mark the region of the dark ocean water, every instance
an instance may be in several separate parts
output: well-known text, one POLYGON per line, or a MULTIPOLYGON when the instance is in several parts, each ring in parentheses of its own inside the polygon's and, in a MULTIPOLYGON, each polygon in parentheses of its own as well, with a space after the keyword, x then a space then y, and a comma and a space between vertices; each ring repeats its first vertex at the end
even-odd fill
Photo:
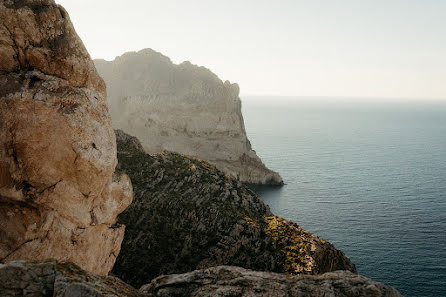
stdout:
POLYGON ((326 101, 303 99, 293 103, 282 102, 273 97, 242 98, 243 110, 247 133, 255 150, 267 165, 281 174, 287 185, 279 189, 267 189, 259 190, 260 195, 276 214, 297 222, 304 228, 329 241, 342 250, 356 265, 359 273, 394 287, 407 297, 446 296, 446 102, 396 102, 358 103, 332 99, 326 101))

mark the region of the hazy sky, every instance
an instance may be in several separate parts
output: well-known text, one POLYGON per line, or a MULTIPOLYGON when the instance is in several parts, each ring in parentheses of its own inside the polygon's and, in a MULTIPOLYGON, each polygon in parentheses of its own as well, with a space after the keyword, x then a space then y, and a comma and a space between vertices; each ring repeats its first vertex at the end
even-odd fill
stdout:
POLYGON ((128 0, 124 1, 96 0, 55 0, 66 8, 79 34, 93 58, 103 58, 110 60, 124 52, 151 48, 168 56, 176 63, 188 60, 195 64, 209 68, 223 79, 240 84, 242 94, 263 94, 299 96, 353 96, 423 98, 446 98, 446 0, 251 0, 128 0))

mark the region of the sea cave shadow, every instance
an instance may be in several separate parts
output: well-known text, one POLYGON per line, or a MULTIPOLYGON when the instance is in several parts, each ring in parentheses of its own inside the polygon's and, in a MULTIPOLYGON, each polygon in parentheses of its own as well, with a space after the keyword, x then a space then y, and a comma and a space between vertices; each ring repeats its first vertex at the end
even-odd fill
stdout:
POLYGON ((280 198, 282 192, 286 186, 287 185, 278 186, 262 185, 258 185, 248 184, 250 185, 246 185, 267 204, 270 205, 270 202, 280 198))

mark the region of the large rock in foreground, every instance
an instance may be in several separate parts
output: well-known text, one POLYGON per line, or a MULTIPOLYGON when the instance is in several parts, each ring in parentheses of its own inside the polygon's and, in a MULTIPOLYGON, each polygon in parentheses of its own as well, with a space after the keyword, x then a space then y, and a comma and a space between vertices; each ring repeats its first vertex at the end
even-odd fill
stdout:
POLYGON ((273 215, 265 204, 248 188, 206 162, 169 152, 153 155, 146 154, 136 138, 127 135, 121 131, 117 131, 118 157, 119 161, 118 168, 126 172, 132 180, 135 197, 132 205, 119 216, 119 221, 127 226, 124 240, 113 273, 136 288, 162 274, 179 273, 220 265, 234 265, 256 270, 282 272, 301 274, 318 274, 335 270, 347 270, 356 271, 355 267, 343 253, 328 242, 321 239, 304 230, 294 223, 273 215))
POLYGON ((51 261, 36 263, 17 261, 4 265, 0 265, 0 296, 5 297, 45 297, 50 296, 57 297, 80 296, 151 297, 216 297, 220 296, 257 297, 355 297, 359 296, 382 297, 402 297, 395 289, 347 271, 340 271, 327 273, 317 276, 293 276, 282 274, 254 271, 232 266, 222 266, 175 275, 160 276, 138 290, 114 277, 105 277, 86 272, 75 265, 70 263, 59 263, 51 261))
POLYGON ((51 0, 24 0, 20 1, 0 1, 0 258, 3 263, 16 259, 38 259, 55 258, 76 263, 86 270, 105 274, 111 269, 119 252, 125 228, 115 224, 117 215, 131 203, 132 190, 129 178, 125 174, 113 173, 117 162, 115 135, 112 129, 105 96, 105 84, 98 74, 89 55, 74 29, 66 11, 51 0))
POLYGON ((221 81, 214 73, 203 67, 199 67, 187 62, 176 65, 168 58, 150 49, 127 53, 110 62, 103 60, 94 60, 99 72, 107 84, 108 100, 113 121, 113 126, 137 137, 148 153, 158 153, 165 150, 179 153, 205 160, 217 166, 217 168, 245 183, 279 185, 283 183, 279 174, 268 169, 252 149, 246 135, 241 109, 238 85, 221 81))
POLYGON ((142 287, 140 291, 152 297, 182 296, 187 297, 209 297, 226 296, 249 297, 253 296, 264 297, 342 297, 351 297, 366 296, 373 297, 403 297, 395 289, 347 271, 341 271, 331 272, 316 276, 310 275, 292 276, 283 274, 254 271, 232 266, 219 266, 177 275, 170 275, 158 277, 149 284, 142 287))
POLYGON ((144 295, 117 278, 97 275, 84 271, 74 264, 70 263, 57 263, 56 261, 34 262, 14 261, 6 265, 0 264, 0 296, 5 297, 67 297, 107 296, 132 297, 142 296, 144 295))

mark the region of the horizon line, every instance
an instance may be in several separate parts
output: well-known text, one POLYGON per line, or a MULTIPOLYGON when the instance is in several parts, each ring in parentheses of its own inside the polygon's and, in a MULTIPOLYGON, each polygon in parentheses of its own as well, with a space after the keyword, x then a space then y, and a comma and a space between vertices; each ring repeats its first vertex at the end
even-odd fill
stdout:
POLYGON ((246 93, 242 93, 238 96, 243 97, 270 97, 293 98, 311 98, 330 99, 334 98, 341 99, 365 99, 396 100, 436 100, 434 101, 445 100, 446 102, 446 97, 408 97, 400 96, 402 97, 392 96, 377 96, 355 95, 289 95, 267 94, 246 93))

